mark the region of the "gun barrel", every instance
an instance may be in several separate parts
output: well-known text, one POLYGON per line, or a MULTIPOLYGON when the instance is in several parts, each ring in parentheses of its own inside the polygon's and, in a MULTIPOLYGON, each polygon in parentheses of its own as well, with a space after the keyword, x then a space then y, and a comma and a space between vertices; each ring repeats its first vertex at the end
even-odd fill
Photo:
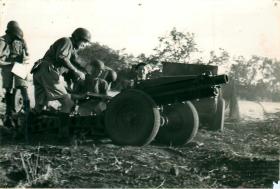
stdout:
POLYGON ((229 80, 227 75, 224 74, 222 75, 213 76, 211 79, 215 85, 223 84, 228 83, 228 79, 229 80))
POLYGON ((163 77, 155 79, 147 80, 141 82, 134 87, 134 88, 142 90, 148 94, 154 99, 157 104, 166 104, 170 103, 197 99, 211 97, 218 95, 218 85, 223 84, 228 82, 228 76, 224 75, 212 76, 203 75, 201 76, 177 76, 163 77))

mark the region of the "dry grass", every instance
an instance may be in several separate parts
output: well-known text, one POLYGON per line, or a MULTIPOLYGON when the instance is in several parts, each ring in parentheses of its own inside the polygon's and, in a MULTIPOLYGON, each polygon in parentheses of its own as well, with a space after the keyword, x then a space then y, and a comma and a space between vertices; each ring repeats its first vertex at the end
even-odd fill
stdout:
POLYGON ((224 132, 213 132, 200 129, 195 139, 192 143, 180 147, 151 145, 143 147, 133 147, 129 146, 125 147, 113 145, 108 140, 98 141, 81 138, 73 138, 71 145, 66 146, 60 145, 50 145, 34 146, 22 145, 15 148, 9 145, 1 147, 0 160, 0 171, 7 172, 9 168, 15 173, 15 167, 25 175, 20 179, 15 179, 10 177, 10 180, 2 181, 0 172, 0 183, 8 183, 0 187, 89 187, 97 188, 120 187, 147 187, 152 188, 179 187, 268 187, 273 184, 270 179, 275 177, 275 157, 279 154, 276 150, 280 150, 279 135, 280 120, 275 118, 260 122, 254 122, 238 123, 226 122, 225 128, 224 132))
POLYGON ((50 186, 50 183, 57 183, 58 180, 54 170, 49 163, 46 163, 43 157, 44 156, 40 156, 40 145, 37 149, 37 153, 35 154, 27 152, 21 152, 20 154, 21 164, 23 169, 26 176, 26 180, 25 181, 21 181, 17 186, 18 187, 45 187, 50 186))

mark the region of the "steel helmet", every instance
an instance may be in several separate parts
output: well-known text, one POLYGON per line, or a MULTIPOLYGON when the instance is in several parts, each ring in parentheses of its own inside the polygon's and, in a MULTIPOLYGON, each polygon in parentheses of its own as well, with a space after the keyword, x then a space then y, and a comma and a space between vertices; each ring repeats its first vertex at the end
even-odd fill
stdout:
POLYGON ((77 28, 72 34, 72 36, 75 40, 80 41, 85 41, 90 42, 91 38, 91 34, 87 29, 83 28, 77 28))
POLYGON ((12 35, 10 36, 19 40, 23 40, 23 31, 18 27, 12 27, 14 28, 9 28, 11 29, 7 30, 7 34, 12 35))
POLYGON ((116 81, 117 77, 117 73, 113 70, 107 70, 108 73, 107 74, 105 78, 106 81, 108 82, 112 82, 116 81))
POLYGON ((23 32, 20 28, 18 23, 15 21, 12 21, 8 22, 7 26, 6 33, 11 36, 21 40, 22 38, 23 40, 23 32))
POLYGON ((7 25, 7 30, 11 29, 15 27, 18 27, 19 29, 19 25, 18 22, 11 20, 13 21, 9 21, 7 25))
POLYGON ((93 61, 92 59, 91 66, 93 66, 94 69, 100 70, 104 70, 105 66, 104 62, 100 61, 102 60, 95 59, 93 61))

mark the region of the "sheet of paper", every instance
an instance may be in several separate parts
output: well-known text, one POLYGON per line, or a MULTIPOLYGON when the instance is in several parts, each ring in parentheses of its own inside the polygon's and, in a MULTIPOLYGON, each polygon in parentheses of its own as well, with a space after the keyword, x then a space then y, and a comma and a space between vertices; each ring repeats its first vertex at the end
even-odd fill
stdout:
POLYGON ((28 64, 16 63, 18 62, 16 62, 13 67, 12 69, 12 73, 13 73, 23 79, 26 79, 27 76, 30 71, 29 68, 28 64))

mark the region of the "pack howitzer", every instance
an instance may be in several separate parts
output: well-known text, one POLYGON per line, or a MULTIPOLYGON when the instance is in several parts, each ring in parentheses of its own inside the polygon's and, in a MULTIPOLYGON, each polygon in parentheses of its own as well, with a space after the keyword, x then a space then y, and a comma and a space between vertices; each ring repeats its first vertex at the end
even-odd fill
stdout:
POLYGON ((195 108, 189 100, 215 96, 218 91, 218 85, 228 82, 228 77, 225 75, 212 76, 204 75, 199 76, 177 76, 163 77, 147 80, 137 82, 133 89, 129 89, 122 92, 111 100, 105 112, 105 127, 108 135, 116 144, 135 145, 144 145, 150 143, 155 137, 158 142, 177 145, 183 144, 188 142, 195 136, 199 124, 198 115, 195 108))
MULTIPOLYGON (((212 76, 206 75, 192 76, 183 75, 179 76, 171 76, 141 81, 137 81, 133 87, 122 91, 113 97, 91 93, 88 92, 87 99, 94 102, 92 106, 99 105, 103 107, 102 111, 88 112, 88 114, 79 114, 79 111, 69 117, 69 126, 70 133, 77 129, 85 129, 94 135, 100 130, 113 141, 113 143, 121 145, 135 145, 140 146, 148 144, 155 139, 158 142, 166 144, 180 145, 189 142, 196 134, 198 129, 199 121, 198 113, 190 100, 211 97, 215 97, 218 93, 220 84, 228 83, 228 79, 227 75, 222 75, 212 76)), ((39 116, 33 116, 29 122, 28 126, 29 136, 32 136, 32 132, 37 132, 49 126, 60 129, 61 125, 66 124, 60 122, 56 113, 52 113, 39 116), (40 126, 37 125, 40 121, 40 126)))

